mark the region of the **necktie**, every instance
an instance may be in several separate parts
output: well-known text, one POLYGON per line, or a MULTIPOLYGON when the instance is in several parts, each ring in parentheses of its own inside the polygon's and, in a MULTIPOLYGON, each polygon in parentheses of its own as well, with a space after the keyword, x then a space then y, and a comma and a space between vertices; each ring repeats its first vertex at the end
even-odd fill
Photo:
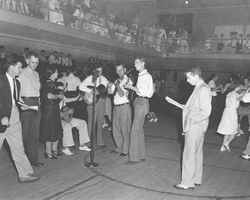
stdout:
POLYGON ((13 81, 13 85, 14 87, 13 96, 16 103, 18 99, 17 91, 16 80, 15 78, 14 78, 13 81))

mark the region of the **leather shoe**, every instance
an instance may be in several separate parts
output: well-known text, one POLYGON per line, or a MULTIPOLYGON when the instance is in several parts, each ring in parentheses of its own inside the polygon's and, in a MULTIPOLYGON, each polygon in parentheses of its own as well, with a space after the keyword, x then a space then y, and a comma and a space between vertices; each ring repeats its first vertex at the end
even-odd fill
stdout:
POLYGON ((39 167, 44 166, 44 163, 40 162, 35 162, 37 163, 31 163, 31 165, 35 167, 39 167))
POLYGON ((19 177, 18 180, 20 183, 28 183, 38 181, 40 178, 36 176, 32 175, 30 175, 23 177, 19 177))
POLYGON ((140 161, 129 161, 125 164, 130 165, 134 165, 140 163, 140 161))
POLYGON ((174 186, 176 189, 185 190, 192 190, 196 187, 192 186, 188 186, 180 184, 178 184, 174 186))
POLYGON ((241 158, 246 160, 250 160, 250 155, 244 154, 243 155, 242 153, 241 158))
POLYGON ((121 153, 120 156, 123 157, 127 156, 127 154, 123 153, 121 153))

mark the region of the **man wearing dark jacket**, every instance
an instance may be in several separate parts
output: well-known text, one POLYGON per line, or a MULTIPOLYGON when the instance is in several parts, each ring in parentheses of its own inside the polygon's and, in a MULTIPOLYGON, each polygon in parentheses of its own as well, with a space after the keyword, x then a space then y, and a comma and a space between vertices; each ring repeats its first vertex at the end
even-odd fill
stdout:
POLYGON ((24 151, 22 136, 22 131, 21 124, 19 116, 18 104, 20 85, 18 81, 14 78, 20 74, 22 65, 21 59, 15 54, 13 54, 6 58, 6 61, 4 65, 4 69, 5 73, 0 76, 0 94, 1 98, 0 99, 0 149, 2 146, 5 139, 8 143, 11 154, 17 170, 19 182, 30 182, 35 181, 39 179, 38 177, 34 176, 34 172, 28 159, 24 151))

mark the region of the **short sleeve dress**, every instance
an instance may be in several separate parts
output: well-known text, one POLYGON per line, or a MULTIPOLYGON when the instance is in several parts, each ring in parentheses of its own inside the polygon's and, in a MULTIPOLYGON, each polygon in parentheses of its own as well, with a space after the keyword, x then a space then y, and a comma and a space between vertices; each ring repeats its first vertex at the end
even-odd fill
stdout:
POLYGON ((63 133, 60 116, 60 109, 59 107, 60 99, 49 99, 48 96, 49 93, 54 94, 58 94, 58 90, 57 87, 60 83, 49 80, 47 80, 44 84, 42 88, 42 107, 41 112, 42 110, 41 125, 41 136, 40 138, 42 142, 54 142, 61 138, 63 133))
POLYGON ((233 135, 238 133, 238 115, 237 110, 239 106, 238 93, 237 93, 234 91, 227 93, 225 107, 223 112, 222 117, 217 130, 218 133, 224 135, 233 135))

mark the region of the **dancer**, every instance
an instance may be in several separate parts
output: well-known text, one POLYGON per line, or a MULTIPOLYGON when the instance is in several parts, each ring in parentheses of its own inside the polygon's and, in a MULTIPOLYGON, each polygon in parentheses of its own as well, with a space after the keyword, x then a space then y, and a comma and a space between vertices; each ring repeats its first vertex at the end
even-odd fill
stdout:
POLYGON ((225 151, 231 151, 230 146, 230 144, 239 130, 238 119, 238 109, 240 101, 242 97, 245 93, 242 91, 243 87, 241 86, 234 86, 234 87, 233 91, 229 92, 226 97, 226 102, 222 117, 217 130, 218 133, 224 135, 224 138, 220 151, 224 152, 225 151))
POLYGON ((21 62, 22 58, 18 57, 18 56, 14 54, 6 57, 6 64, 3 68, 6 73, 0 76, 0 92, 1 96, 0 101, 0 149, 2 146, 5 139, 7 141, 10 148, 10 150, 16 169, 18 173, 18 179, 20 183, 27 182, 31 182, 35 181, 39 179, 39 177, 35 176, 34 172, 28 159, 24 151, 22 136, 22 129, 20 120, 19 115, 18 104, 20 85, 16 78, 21 72, 22 63, 21 62))
POLYGON ((202 70, 198 67, 194 67, 189 70, 186 73, 187 82, 195 87, 192 93, 183 109, 183 133, 185 136, 185 141, 183 154, 182 167, 182 179, 180 184, 174 185, 178 189, 183 189, 185 190, 190 189, 194 189, 195 185, 199 185, 202 183, 203 161, 203 151, 204 137, 208 127, 210 112, 211 114, 211 101, 212 97, 211 92, 209 87, 202 78, 202 70))
MULTIPOLYGON (((249 139, 245 149, 242 153, 241 158, 246 160, 250 160, 250 136, 249 139)), ((242 98, 242 102, 246 103, 250 103, 250 94, 249 90, 247 91, 246 92, 242 98)))
POLYGON ((146 61, 145 63, 145 58, 136 58, 135 61, 135 67, 136 69, 139 73, 137 82, 135 87, 130 83, 128 83, 125 87, 132 90, 136 92, 137 96, 134 101, 133 103, 134 107, 134 117, 130 136, 129 157, 129 163, 135 163, 146 160, 145 159, 145 149, 144 132, 143 127, 146 114, 149 112, 149 100, 153 95, 154 91, 153 80, 151 75, 147 70, 145 67, 146 61))

